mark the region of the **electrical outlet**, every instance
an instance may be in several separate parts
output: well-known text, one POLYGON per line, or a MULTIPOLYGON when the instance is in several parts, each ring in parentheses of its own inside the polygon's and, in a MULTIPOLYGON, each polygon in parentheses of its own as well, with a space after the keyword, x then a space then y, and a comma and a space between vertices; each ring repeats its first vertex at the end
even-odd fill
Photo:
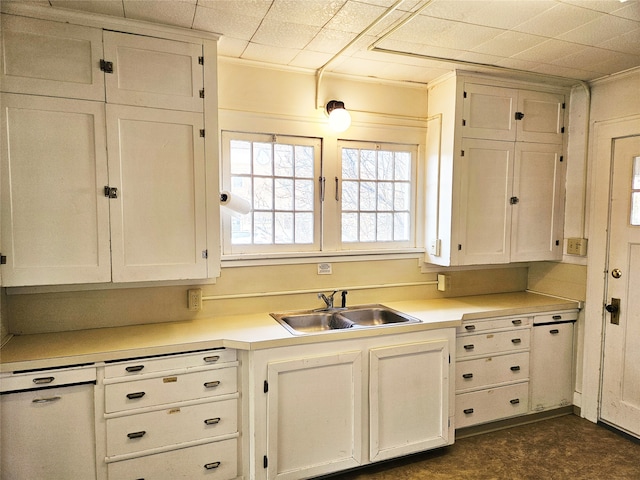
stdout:
POLYGON ((585 256, 587 253, 587 246, 588 240, 584 238, 567 238, 567 255, 576 255, 585 256))
POLYGON ((317 264, 317 274, 320 275, 331 275, 332 273, 332 264, 330 263, 321 263, 317 264))
POLYGON ((202 289, 189 289, 188 292, 188 309, 191 311, 200 311, 202 308, 202 289))
POLYGON ((441 274, 437 274, 437 290, 443 292, 447 291, 451 289, 451 279, 450 275, 441 274))
POLYGON ((435 239, 430 242, 429 247, 429 254, 435 256, 440 256, 441 244, 441 240, 439 239, 435 239))

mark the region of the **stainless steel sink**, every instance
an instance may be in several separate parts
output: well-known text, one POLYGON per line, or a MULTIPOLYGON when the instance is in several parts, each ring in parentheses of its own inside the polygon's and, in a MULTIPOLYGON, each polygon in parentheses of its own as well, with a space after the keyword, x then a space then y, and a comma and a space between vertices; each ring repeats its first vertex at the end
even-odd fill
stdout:
POLYGON ((420 323, 420 320, 382 305, 374 304, 332 309, 275 313, 269 314, 292 333, 297 334, 323 333, 350 328, 376 328, 393 325, 412 323, 420 323))

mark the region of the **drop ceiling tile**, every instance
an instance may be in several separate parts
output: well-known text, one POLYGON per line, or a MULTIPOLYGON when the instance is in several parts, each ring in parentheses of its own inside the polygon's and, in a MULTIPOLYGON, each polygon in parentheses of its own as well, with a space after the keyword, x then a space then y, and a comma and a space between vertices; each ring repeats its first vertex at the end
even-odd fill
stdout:
POLYGON ((605 13, 609 13, 616 10, 620 8, 621 3, 620 0, 560 0, 561 2, 572 5, 605 13))
POLYGON ((544 37, 518 32, 510 31, 506 31, 487 41, 479 44, 472 49, 472 51, 493 55, 508 57, 534 47, 548 40, 544 37))
POLYGON ((286 22, 270 19, 267 16, 260 26, 252 39, 252 42, 278 47, 301 49, 305 47, 315 36, 320 31, 320 27, 315 27, 294 23, 286 22))
POLYGON ((324 28, 310 41, 306 48, 310 51, 333 54, 340 51, 343 48, 356 37, 356 33, 343 32, 324 28))
POLYGON ((233 16, 238 15, 242 17, 250 17, 262 19, 267 13, 273 2, 273 0, 197 0, 197 6, 216 10, 219 14, 224 16, 229 15, 233 16))
POLYGON ((481 64, 494 65, 505 57, 501 56, 484 54, 485 53, 471 52, 465 52, 462 54, 455 58, 458 60, 481 64))
POLYGON ((287 65, 300 53, 300 49, 278 47, 258 44, 251 42, 244 51, 241 58, 250 60, 254 60, 269 63, 283 65, 287 65))
POLYGON ((575 52, 565 56, 545 63, 548 63, 554 65, 561 65, 568 68, 587 70, 591 70, 594 64, 604 61, 612 52, 602 49, 591 47, 580 47, 582 48, 577 48, 575 52))
POLYGON ((640 66, 640 55, 632 55, 624 53, 612 52, 606 58, 600 62, 593 65, 594 71, 601 71, 607 74, 611 74, 640 66))
POLYGON ((640 27, 615 38, 599 44, 598 47, 630 54, 639 54, 640 50, 640 27))
POLYGON ((312 69, 316 70, 324 65, 332 58, 332 54, 326 53, 315 52, 306 50, 303 50, 295 56, 295 58, 288 64, 291 66, 312 69))
MULTIPOLYGON (((465 53, 463 50, 460 50, 435 46, 431 46, 412 42, 400 41, 392 39, 385 39, 384 41, 379 43, 376 47, 387 50, 398 52, 398 55, 405 53, 425 56, 445 58, 456 58, 465 53)), ((391 53, 385 53, 388 55, 394 55, 391 53)), ((423 60, 417 60, 422 64, 423 60)), ((408 56, 406 57, 409 59, 412 57, 408 56)))
POLYGON ((604 15, 597 19, 583 25, 557 37, 557 39, 581 44, 594 46, 640 27, 640 23, 608 15, 604 15))
POLYGON ((387 38, 395 40, 427 44, 435 44, 438 38, 444 35, 456 24, 452 21, 430 17, 422 15, 418 15, 400 28, 387 38))
POLYGON ((488 41, 503 33, 503 30, 490 27, 485 27, 481 26, 450 22, 452 25, 444 32, 440 36, 428 38, 424 40, 426 44, 450 48, 470 51, 477 45, 488 41))
POLYGON ((558 59, 571 54, 582 48, 581 46, 572 43, 551 39, 510 57, 533 62, 550 63, 558 59))
POLYGON ((550 75, 570 79, 581 80, 586 81, 601 77, 603 75, 594 71, 588 71, 564 67, 559 65, 539 64, 533 69, 530 70, 539 74, 550 75))
POLYGON ((234 12, 222 12, 216 9, 204 7, 199 4, 197 7, 193 28, 200 30, 222 34, 234 38, 242 40, 250 40, 258 29, 262 20, 260 17, 253 17, 234 12))
POLYGON ((124 9, 122 0, 51 0, 51 5, 54 7, 66 8, 100 14, 113 16, 124 17, 124 9))
POLYGON ((346 0, 314 0, 310 1, 290 0, 274 0, 272 5, 267 15, 268 19, 277 20, 281 22, 289 22, 310 25, 320 27, 326 24, 343 6, 346 0))
POLYGON ((344 5, 330 21, 326 24, 326 28, 345 32, 356 33, 360 33, 388 9, 382 7, 353 1, 349 1, 344 5))
POLYGON ((217 51, 219 56, 223 56, 235 58, 241 57, 243 53, 247 47, 249 43, 247 40, 243 40, 230 37, 226 36, 222 36, 218 42, 217 51))
POLYGON ((632 1, 634 0, 628 2, 619 4, 619 8, 609 13, 612 15, 631 20, 640 21, 640 3, 638 0, 632 1))
POLYGON ((150 0, 123 0, 124 10, 126 18, 134 19, 188 28, 192 28, 196 7, 195 0, 185 0, 166 2, 161 2, 150 0))
POLYGON ((596 11, 574 6, 568 4, 560 3, 555 6, 532 18, 514 27, 514 30, 541 36, 551 37, 555 37, 580 26, 584 23, 595 20, 603 14, 596 11))

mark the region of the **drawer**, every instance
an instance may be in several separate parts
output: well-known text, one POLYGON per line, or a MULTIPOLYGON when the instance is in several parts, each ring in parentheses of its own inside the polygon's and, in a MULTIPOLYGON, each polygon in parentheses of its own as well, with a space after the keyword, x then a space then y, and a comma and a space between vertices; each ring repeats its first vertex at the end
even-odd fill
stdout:
POLYGON ((201 478, 209 480, 229 480, 237 477, 238 462, 237 455, 237 439, 230 439, 171 451, 117 462, 109 463, 107 467, 109 480, 137 480, 141 479, 156 480, 196 480, 201 478))
POLYGON ((528 408, 528 396, 529 382, 467 393, 457 394, 455 398, 455 427, 460 428, 514 416, 527 414, 528 408))
POLYGON ((106 419, 107 443, 107 456, 112 456, 152 449, 158 447, 214 437, 237 432, 237 399, 193 405, 176 407, 150 412, 114 418, 106 419))
POLYGON ((232 349, 215 349, 217 350, 204 351, 195 353, 171 355, 156 357, 143 358, 120 362, 110 363, 104 367, 105 378, 125 377, 129 376, 134 377, 138 374, 143 374, 169 370, 173 370, 232 362, 237 360, 236 350, 232 349))
POLYGON ((473 333, 482 331, 504 329, 511 329, 515 327, 527 327, 531 325, 532 321, 531 317, 524 316, 520 317, 494 318, 488 319, 466 320, 462 322, 462 325, 458 326, 456 330, 457 334, 473 333))
POLYGON ((92 366, 90 367, 77 367, 65 369, 44 370, 42 371, 16 374, 11 374, 0 377, 0 391, 5 392, 35 389, 81 383, 96 382, 96 368, 92 366))
POLYGON ((529 375, 529 352, 523 352, 514 354, 484 357, 472 360, 460 361, 456 362, 456 391, 462 391, 486 387, 509 382, 523 381, 528 379, 529 375))
POLYGON ((159 405, 237 392, 237 367, 228 368, 214 369, 181 374, 177 375, 161 376, 116 383, 105 384, 105 411, 108 413, 137 408, 159 405))
POLYGON ((491 355, 497 353, 529 349, 530 343, 530 329, 524 329, 475 335, 470 335, 457 338, 456 343, 456 358, 461 359, 467 357, 483 355, 491 355))
POLYGON ((570 310, 572 311, 555 312, 547 314, 541 315, 536 315, 534 318, 534 323, 537 324, 564 322, 576 321, 578 316, 577 310, 570 310))

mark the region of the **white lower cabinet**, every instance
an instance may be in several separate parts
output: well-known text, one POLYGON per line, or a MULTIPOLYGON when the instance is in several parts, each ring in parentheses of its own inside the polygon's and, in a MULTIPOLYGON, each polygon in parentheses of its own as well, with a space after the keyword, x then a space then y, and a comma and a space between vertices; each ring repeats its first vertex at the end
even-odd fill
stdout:
POLYGON ((251 408, 254 444, 249 479, 304 479, 330 473, 410 453, 453 444, 452 407, 453 384, 450 380, 452 369, 448 354, 454 341, 454 328, 429 331, 317 343, 305 345, 259 350, 251 353, 253 372, 251 408))
POLYGON ((0 479, 5 480, 41 480, 96 479, 94 393, 96 370, 92 368, 56 370, 1 376, 0 381, 2 393, 0 397, 1 439, 1 456, 0 479))
POLYGON ((215 350, 110 363, 104 367, 102 384, 103 394, 102 403, 104 412, 102 426, 103 439, 98 441, 98 449, 104 456, 106 465, 102 472, 110 480, 160 479, 164 480, 206 478, 225 480, 237 478, 239 470, 239 419, 238 362, 235 350, 215 350))
POLYGON ((505 418, 526 414, 528 410, 528 381, 517 384, 494 388, 486 388, 478 391, 456 395, 456 427, 460 428, 505 418))

